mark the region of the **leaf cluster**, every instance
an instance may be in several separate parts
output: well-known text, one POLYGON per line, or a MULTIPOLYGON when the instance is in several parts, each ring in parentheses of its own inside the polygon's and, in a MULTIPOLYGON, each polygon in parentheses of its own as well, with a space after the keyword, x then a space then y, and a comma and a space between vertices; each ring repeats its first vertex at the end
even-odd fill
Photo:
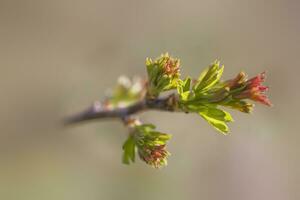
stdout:
MULTIPOLYGON (((264 81, 264 72, 249 80, 246 79, 245 73, 241 72, 235 78, 224 81, 221 79, 225 67, 218 61, 214 62, 209 66, 195 79, 188 77, 184 79, 180 79, 180 59, 173 58, 167 53, 153 60, 149 58, 146 59, 146 66, 148 77, 144 85, 144 90, 140 90, 136 93, 133 92, 132 86, 124 87, 125 84, 121 85, 115 92, 114 98, 112 102, 119 104, 125 100, 128 102, 136 101, 141 98, 148 100, 155 100, 168 91, 174 91, 177 100, 168 102, 168 106, 173 106, 173 110, 188 113, 196 113, 200 116, 219 132, 226 135, 229 132, 228 123, 233 121, 231 114, 223 109, 226 107, 236 109, 242 112, 248 113, 253 109, 253 104, 246 101, 248 99, 260 102, 266 105, 272 105, 264 93, 268 88, 260 84, 264 81)), ((144 124, 136 121, 130 124, 130 133, 123 146, 123 163, 128 164, 135 161, 136 152, 142 160, 153 167, 158 168, 167 164, 167 157, 170 155, 166 148, 167 141, 172 137, 170 135, 156 131, 154 125, 150 124, 144 124)))
POLYGON ((125 142, 123 146, 123 163, 128 164, 135 161, 135 157, 136 151, 141 159, 153 167, 158 168, 167 164, 167 157, 169 156, 169 152, 165 148, 167 142, 171 137, 171 135, 159 132, 155 130, 155 126, 152 124, 142 124, 140 125, 133 125, 130 134, 125 142))

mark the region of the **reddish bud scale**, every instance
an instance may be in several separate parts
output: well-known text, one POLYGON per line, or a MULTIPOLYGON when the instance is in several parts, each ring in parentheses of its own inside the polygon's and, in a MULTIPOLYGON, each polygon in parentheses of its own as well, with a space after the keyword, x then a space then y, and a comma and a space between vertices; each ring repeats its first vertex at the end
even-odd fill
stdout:
POLYGON ((265 72, 262 73, 250 79, 245 82, 246 88, 241 93, 234 95, 235 98, 240 99, 251 99, 251 100, 259 102, 265 105, 270 106, 272 105, 270 101, 266 95, 264 94, 268 89, 268 87, 261 84, 265 81, 265 72))
POLYGON ((165 148, 165 145, 161 145, 159 146, 158 146, 147 148, 144 149, 144 153, 140 152, 140 155, 143 160, 148 164, 152 165, 153 167, 157 168, 161 167, 161 161, 165 160, 168 154, 168 153, 165 148))
POLYGON ((266 77, 265 72, 263 72, 254 77, 250 79, 246 82, 248 88, 252 88, 254 87, 261 86, 261 85, 265 80, 266 77))
POLYGON ((168 57, 168 61, 167 59, 165 66, 164 64, 164 70, 167 75, 174 76, 178 74, 179 72, 179 61, 177 60, 173 60, 169 58, 168 57))
POLYGON ((231 90, 236 88, 240 87, 242 83, 244 83, 246 76, 244 72, 240 72, 235 78, 230 80, 226 81, 226 86, 230 88, 231 90))

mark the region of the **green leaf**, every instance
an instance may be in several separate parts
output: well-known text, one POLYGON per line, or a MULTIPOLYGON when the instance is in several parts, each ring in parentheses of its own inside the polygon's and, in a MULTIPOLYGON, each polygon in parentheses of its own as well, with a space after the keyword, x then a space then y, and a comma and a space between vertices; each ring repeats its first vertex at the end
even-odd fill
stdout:
POLYGON ((190 91, 191 79, 192 78, 188 77, 183 81, 182 85, 183 87, 183 92, 185 92, 190 91))
POLYGON ((200 84, 203 80, 205 76, 206 77, 207 74, 210 69, 210 67, 208 67, 204 69, 201 73, 198 79, 198 80, 200 84))
POLYGON ((191 78, 189 77, 184 80, 182 80, 178 81, 177 87, 177 91, 179 95, 181 100, 183 101, 187 101, 190 98, 191 94, 190 96, 191 92, 190 90, 191 82, 191 78))
POLYGON ((206 115, 202 113, 199 113, 200 117, 201 116, 210 124, 217 130, 225 135, 228 133, 229 129, 225 122, 223 121, 218 120, 214 118, 209 117, 206 115))
POLYGON ((152 131, 156 128, 155 125, 151 124, 143 124, 141 125, 137 125, 136 128, 138 131, 144 133, 144 132, 147 133, 152 131))
POLYGON ((198 79, 198 83, 195 85, 193 89, 198 92, 207 90, 213 87, 220 79, 222 75, 224 69, 224 65, 220 67, 220 63, 219 61, 215 61, 213 64, 202 72, 198 79))
POLYGON ((185 91, 187 92, 183 92, 180 96, 181 100, 183 101, 187 101, 189 99, 190 95, 190 91, 185 91))
POLYGON ((222 133, 225 134, 229 131, 228 127, 226 124, 226 122, 232 122, 233 120, 233 119, 229 113, 223 110, 219 109, 214 106, 210 106, 206 105, 208 106, 200 106, 198 112, 200 116, 201 116, 216 129, 222 133))
POLYGON ((183 81, 181 80, 179 80, 177 86, 177 92, 180 96, 183 92, 183 81))
POLYGON ((123 145, 123 163, 126 164, 130 164, 130 162, 135 162, 135 145, 134 138, 130 135, 123 145))
POLYGON ((161 135, 158 136, 158 139, 165 142, 171 139, 172 135, 168 134, 163 134, 159 132, 157 132, 161 135))
POLYGON ((231 114, 225 111, 215 107, 216 106, 208 106, 208 105, 205 107, 201 107, 199 111, 200 112, 211 118, 213 118, 221 121, 228 122, 232 122, 233 120, 232 116, 230 115, 231 114))
POLYGON ((151 70, 152 72, 153 66, 151 58, 146 58, 146 66, 148 75, 150 75, 151 70))
MULTIPOLYGON (((143 125, 138 125, 135 127, 137 131, 136 134, 137 138, 141 138, 146 141, 151 142, 155 145, 157 144, 161 145, 166 143, 171 137, 171 135, 157 131, 155 129, 156 127, 152 124, 141 124, 143 125)), ((145 143, 144 141, 143 144, 145 143)))

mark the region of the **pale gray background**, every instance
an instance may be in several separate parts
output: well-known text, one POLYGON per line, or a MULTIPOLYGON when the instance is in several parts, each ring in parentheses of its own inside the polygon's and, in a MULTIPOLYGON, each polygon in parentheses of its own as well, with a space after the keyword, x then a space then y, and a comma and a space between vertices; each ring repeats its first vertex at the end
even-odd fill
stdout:
POLYGON ((109 0, 105 1, 97 0, 74 1, 68 0, 0 0, 0 126, 0 199, 39 200, 103 200, 113 199, 136 200, 164 199, 261 200, 295 200, 300 198, 299 121, 299 68, 300 2, 296 0, 202 0, 194 1, 160 0, 145 1, 139 0, 124 1, 109 0), (271 87, 270 97, 275 106, 270 109, 259 104, 252 115, 234 112, 235 123, 231 124, 231 135, 225 137, 216 132, 198 116, 194 115, 149 112, 142 115, 143 121, 155 123, 160 130, 174 134, 168 149, 172 152, 168 167, 161 170, 155 170, 138 161, 135 165, 127 166, 121 164, 121 146, 126 137, 126 129, 117 121, 94 122, 67 128, 61 127, 61 119, 65 116, 83 109, 95 100, 101 99, 108 87, 113 87, 119 75, 146 75, 144 64, 146 56, 155 57, 166 51, 182 59, 182 76, 191 75, 197 76, 202 69, 217 58, 225 64, 224 78, 230 78, 243 69, 252 76, 264 70, 268 72, 267 84, 271 87))

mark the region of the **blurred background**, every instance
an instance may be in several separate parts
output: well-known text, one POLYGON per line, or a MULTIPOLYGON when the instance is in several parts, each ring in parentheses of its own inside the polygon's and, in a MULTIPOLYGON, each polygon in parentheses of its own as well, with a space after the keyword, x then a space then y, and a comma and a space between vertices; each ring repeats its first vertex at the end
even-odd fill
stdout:
POLYGON ((83 1, 57 0, 48 1, 38 0, 0 0, 0 127, 0 198, 10 200, 77 200, 82 199, 95 200, 104 199, 142 200, 158 199, 265 200, 300 199, 299 123, 298 119, 300 94, 298 90, 300 39, 300 2, 296 0, 200 0, 196 1, 160 0, 145 1, 87 0, 83 1), (101 100, 108 88, 112 88, 120 75, 146 75, 144 65, 146 57, 156 57, 167 51, 173 56, 181 58, 183 76, 192 75, 196 76, 215 59, 220 59, 225 65, 224 79, 232 78, 242 69, 252 76, 266 69, 268 77, 267 84, 271 87, 269 95, 274 105, 271 109, 257 104, 253 113, 249 115, 232 111, 235 122, 230 125, 231 133, 228 137, 219 134, 197 115, 191 115, 152 112, 142 113, 142 121, 155 123, 160 130, 174 135, 168 147, 172 154, 167 168, 155 170, 138 160, 135 164, 128 166, 121 164, 122 146, 128 132, 119 121, 95 121, 69 127, 62 127, 62 119, 87 107, 95 100, 101 100))

